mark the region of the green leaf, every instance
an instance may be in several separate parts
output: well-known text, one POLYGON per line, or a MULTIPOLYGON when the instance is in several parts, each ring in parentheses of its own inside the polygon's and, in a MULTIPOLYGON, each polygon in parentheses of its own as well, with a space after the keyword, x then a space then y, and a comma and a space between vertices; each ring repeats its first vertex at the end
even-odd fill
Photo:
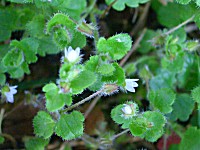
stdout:
POLYGON ((34 132, 37 136, 42 137, 45 139, 50 138, 54 131, 55 122, 54 121, 48 113, 44 111, 39 111, 37 115, 35 116, 33 120, 34 132))
MULTIPOLYGON (((139 6, 139 4, 142 4, 147 2, 150 0, 133 0, 135 1, 131 0, 117 0, 112 6, 115 10, 120 11, 124 10, 125 9, 125 5, 130 6, 128 7, 134 8, 139 6)), ((109 5, 115 1, 116 0, 106 0, 107 5, 109 5)))
POLYGON ((157 33, 155 31, 151 30, 148 29, 145 33, 145 34, 143 38, 140 43, 140 47, 136 50, 143 54, 147 53, 153 49, 155 49, 152 42, 154 42, 152 40, 156 35, 157 37, 157 33))
POLYGON ((5 140, 4 137, 0 136, 0 144, 3 144, 5 140))
POLYGON ((189 91, 197 86, 198 86, 199 82, 198 83, 199 79, 199 74, 198 67, 199 69, 198 63, 199 59, 198 56, 192 55, 194 54, 186 53, 185 54, 183 58, 182 58, 184 61, 184 67, 180 73, 179 73, 177 77, 178 83, 179 84, 177 84, 179 88, 183 88, 189 91))
POLYGON ((146 111, 148 112, 144 112, 143 117, 145 117, 148 122, 150 123, 149 126, 148 130, 145 133, 145 139, 149 141, 150 142, 154 142, 158 140, 163 134, 164 131, 163 128, 166 122, 166 121, 165 117, 160 113, 158 112, 146 111))
POLYGON ((143 135, 148 129, 148 123, 146 119, 147 118, 142 117, 138 117, 138 118, 132 120, 132 121, 129 126, 129 128, 131 132, 132 135, 135 136, 143 136, 143 135))
POLYGON ((11 50, 6 54, 2 60, 4 65, 7 67, 14 68, 21 66, 21 65, 24 61, 24 56, 22 51, 20 50, 13 49, 11 50))
POLYGON ((158 21, 164 26, 169 27, 169 28, 177 25, 180 24, 188 19, 193 16, 196 12, 196 6, 193 4, 187 5, 183 5, 175 3, 169 2, 168 4, 164 6, 164 5, 160 7, 160 8, 156 10, 157 14, 158 21), (166 17, 163 17, 164 16, 166 17))
POLYGON ((197 102, 199 105, 200 103, 200 86, 197 87, 192 90, 192 96, 193 100, 197 102))
POLYGON ((62 114, 58 122, 56 123, 55 132, 57 135, 62 137, 62 139, 67 140, 71 140, 79 137, 83 135, 83 125, 84 117, 81 113, 77 111, 73 111, 72 113, 68 114, 62 114))
POLYGON ((113 75, 113 73, 115 70, 115 69, 112 64, 104 64, 100 66, 99 65, 98 72, 101 74, 107 76, 113 75))
POLYGON ((49 140, 47 140, 40 138, 33 138, 29 139, 29 140, 25 142, 25 146, 26 150, 37 150, 35 149, 40 150, 44 150, 46 145, 49 143, 49 140))
POLYGON ((58 5, 57 7, 59 11, 60 11, 67 14, 74 19, 78 21, 79 20, 80 20, 81 13, 82 14, 87 8, 86 9, 87 2, 86 0, 82 0, 70 1, 72 0, 67 1, 63 0, 63 3, 58 5))
POLYGON ((61 13, 56 13, 47 23, 46 29, 47 28, 46 32, 49 33, 52 31, 55 26, 57 26, 62 25, 67 27, 67 29, 74 30, 76 26, 76 24, 69 18, 70 17, 66 15, 61 13))
POLYGON ((39 55, 44 56, 47 54, 56 54, 60 52, 61 51, 56 45, 54 41, 53 41, 51 36, 43 36, 45 37, 41 37, 43 38, 37 41, 39 42, 38 53, 39 55))
POLYGON ((174 88, 174 84, 176 83, 175 73, 171 72, 166 69, 161 69, 157 75, 153 77, 150 81, 150 88, 153 90, 157 90, 161 88, 174 88))
POLYGON ((6 81, 6 77, 5 74, 1 74, 0 72, 0 85, 4 85, 6 81))
POLYGON ((180 150, 198 150, 200 146, 200 129, 197 129, 197 127, 189 127, 186 132, 185 132, 180 144, 179 149, 180 150))
POLYGON ((34 1, 32 0, 8 0, 8 1, 16 3, 22 3, 20 4, 27 3, 32 3, 34 1))
POLYGON ((44 16, 42 15, 38 15, 34 17, 33 18, 30 22, 29 21, 26 25, 26 29, 31 36, 37 38, 42 38, 42 36, 44 36, 45 20, 44 16))
POLYGON ((13 40, 10 45, 13 47, 16 47, 14 48, 22 50, 25 56, 25 59, 28 64, 32 63, 37 61, 37 55, 36 57, 37 51, 37 50, 39 46, 38 41, 33 38, 24 38, 24 39, 19 42, 20 41, 13 40))
POLYGON ((100 60, 98 55, 94 55, 96 56, 91 56, 89 60, 85 63, 85 69, 88 70, 93 71, 91 72, 96 72, 97 68, 98 68, 99 62, 100 60))
POLYGON ((84 35, 79 32, 75 31, 74 34, 73 38, 70 44, 68 44, 74 48, 74 49, 78 47, 83 48, 86 44, 86 39, 85 35, 84 35))
POLYGON ((70 95, 69 94, 61 93, 59 92, 59 88, 53 83, 49 83, 51 84, 48 84, 43 87, 43 91, 47 93, 45 93, 46 99, 46 106, 47 110, 51 112, 55 112, 55 111, 59 110, 64 107, 65 104, 69 105, 67 106, 71 105, 72 101, 72 99, 70 95))
POLYGON ((18 13, 15 11, 17 10, 11 7, 9 7, 6 9, 0 8, 0 21, 1 19, 0 28, 0 42, 3 41, 8 40, 10 38, 12 30, 14 30, 18 17, 18 13))
POLYGON ((95 73, 92 72, 88 70, 85 70, 81 72, 78 77, 73 80, 72 81, 70 86, 72 89, 73 94, 77 94, 82 93, 84 89, 85 89, 94 83, 97 79, 95 73))
POLYGON ((123 67, 124 71, 125 72, 127 76, 133 76, 135 73, 137 69, 136 66, 137 65, 133 63, 129 63, 127 64, 123 67))
POLYGON ((116 35, 111 37, 106 40, 105 38, 101 37, 98 42, 97 45, 98 52, 103 53, 109 53, 109 54, 112 58, 114 60, 118 60, 120 59, 131 49, 132 43, 131 37, 127 34, 118 34, 116 35))
POLYGON ((187 4, 192 1, 190 0, 176 0, 178 3, 186 5, 187 4))
POLYGON ((157 109, 161 112, 165 114, 168 113, 172 112, 172 104, 174 103, 176 96, 175 94, 171 89, 167 88, 163 88, 155 91, 150 91, 148 95, 148 100, 149 98, 151 105, 155 108, 153 109, 157 109))
POLYGON ((107 82, 114 82, 118 84, 119 86, 123 86, 125 81, 125 74, 123 70, 118 64, 119 63, 113 63, 113 67, 115 68, 115 72, 114 70, 113 75, 109 76, 104 76, 102 77, 102 81, 107 82))
MULTIPOLYGON (((124 106, 125 105, 121 104, 112 109, 111 114, 111 116, 113 120, 114 121, 118 124, 122 125, 122 127, 123 129, 128 128, 129 128, 130 123, 135 119, 136 114, 138 110, 138 106, 136 104, 136 107, 135 111, 133 110, 134 115, 133 115, 129 117, 125 117, 123 113, 122 109, 124 106)), ((126 103, 132 105, 134 105, 135 107, 135 103, 134 103, 130 101, 126 103)))
POLYGON ((190 118, 189 117, 193 110, 194 106, 194 102, 190 96, 191 95, 185 94, 180 94, 178 95, 177 96, 177 97, 172 107, 173 107, 173 110, 170 117, 171 118, 175 121, 175 120, 180 119, 180 121, 186 121, 190 118))
POLYGON ((54 15, 47 24, 47 31, 48 35, 54 28, 55 30, 54 35, 54 39, 57 44, 62 48, 63 48, 68 45, 73 47, 74 48, 79 47, 81 48, 85 46, 86 44, 86 37, 76 30, 76 26, 75 22, 70 19, 69 16, 66 15, 61 13, 58 13, 54 15), (62 27, 62 29, 57 29, 58 27, 62 27))

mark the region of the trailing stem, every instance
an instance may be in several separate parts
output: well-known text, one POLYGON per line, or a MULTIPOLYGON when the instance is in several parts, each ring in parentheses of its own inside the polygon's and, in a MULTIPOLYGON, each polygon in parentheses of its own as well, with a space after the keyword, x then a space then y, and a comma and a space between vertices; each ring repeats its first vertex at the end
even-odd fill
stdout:
POLYGON ((102 93, 102 90, 101 90, 99 91, 98 91, 94 93, 86 98, 75 104, 61 111, 61 113, 63 113, 71 110, 81 105, 95 97, 102 93))

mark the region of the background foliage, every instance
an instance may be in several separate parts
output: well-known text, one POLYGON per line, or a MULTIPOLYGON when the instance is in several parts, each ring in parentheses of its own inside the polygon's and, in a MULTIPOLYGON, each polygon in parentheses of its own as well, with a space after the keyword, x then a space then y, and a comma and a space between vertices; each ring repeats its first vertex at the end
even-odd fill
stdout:
POLYGON ((199 30, 200 26, 200 0, 97 0, 0 0, 0 88, 1 92, 0 135, 0 149, 7 149, 81 149, 127 149, 164 149, 197 150, 200 146, 200 56, 199 30), (9 103, 6 95, 9 85, 18 85, 14 104, 9 103), (139 79, 139 86, 134 94, 128 91, 126 79, 139 79), (76 51, 80 48, 80 53, 74 62, 67 57, 70 47, 76 51), (125 111, 125 107, 130 110, 125 111))

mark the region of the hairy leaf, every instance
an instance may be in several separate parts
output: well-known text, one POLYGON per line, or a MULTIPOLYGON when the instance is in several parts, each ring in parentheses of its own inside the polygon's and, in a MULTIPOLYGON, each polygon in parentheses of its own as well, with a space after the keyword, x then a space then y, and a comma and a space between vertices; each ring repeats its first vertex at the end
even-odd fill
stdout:
POLYGON ((54 121, 48 113, 44 111, 39 111, 37 115, 35 116, 33 120, 34 132, 37 136, 42 137, 45 139, 50 138, 54 131, 55 122, 54 121))
POLYGON ((73 111, 73 112, 69 114, 65 114, 61 115, 61 116, 58 122, 56 123, 55 132, 59 137, 60 135, 62 139, 66 140, 70 140, 80 137, 83 133, 83 125, 84 117, 81 113, 77 111, 73 111))

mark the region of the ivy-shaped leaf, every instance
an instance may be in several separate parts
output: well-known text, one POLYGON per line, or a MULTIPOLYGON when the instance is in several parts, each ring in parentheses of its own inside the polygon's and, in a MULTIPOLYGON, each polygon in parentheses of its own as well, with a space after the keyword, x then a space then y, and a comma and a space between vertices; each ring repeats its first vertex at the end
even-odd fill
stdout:
POLYGON ((187 121, 194 108, 194 102, 190 96, 191 95, 185 94, 181 94, 177 95, 177 97, 172 107, 173 107, 173 110, 171 114, 170 118, 172 118, 172 120, 180 119, 182 121, 187 121))
POLYGON ((54 121, 48 113, 44 111, 39 111, 37 115, 35 116, 33 120, 34 132, 37 136, 42 137, 45 139, 48 139, 52 135, 54 131, 55 123, 54 121))
POLYGON ((98 52, 103 53, 109 53, 109 54, 112 58, 114 60, 118 60, 120 59, 131 49, 132 43, 131 37, 127 34, 118 34, 116 35, 111 37, 106 40, 105 38, 101 37, 98 42, 97 45, 98 52))
MULTIPOLYGON (((122 125, 121 127, 124 129, 129 127, 130 123, 134 120, 138 109, 138 106, 136 106, 135 115, 131 117, 128 117, 128 118, 123 115, 123 113, 122 109, 124 106, 125 105, 121 104, 112 109, 111 114, 111 116, 113 120, 114 121, 118 124, 122 125)), ((135 105, 135 103, 134 103, 130 101, 131 102, 126 103, 130 105, 135 105)))
POLYGON ((150 91, 148 95, 148 99, 149 99, 151 104, 154 108, 159 110, 160 112, 165 113, 163 114, 170 113, 172 110, 172 104, 174 103, 176 96, 174 92, 170 89, 166 88, 162 88, 162 89, 154 91, 150 91))
POLYGON ((83 128, 84 130, 83 125, 84 117, 81 113, 77 111, 73 111, 72 113, 68 114, 62 114, 59 120, 56 124, 55 131, 55 133, 63 139, 66 140, 71 140, 79 137, 83 135, 83 128))
POLYGON ((186 132, 185 132, 180 144, 179 149, 180 150, 198 150, 200 146, 200 129, 199 129, 196 127, 189 127, 186 132))
POLYGON ((156 140, 162 136, 163 132, 163 128, 166 122, 166 121, 163 115, 160 113, 158 112, 149 111, 145 112, 140 116, 134 120, 130 123, 129 128, 133 136, 138 136, 147 140, 151 142, 155 142, 156 140))
POLYGON ((149 126, 148 130, 145 133, 145 139, 151 142, 154 142, 158 140, 158 138, 160 138, 163 134, 164 130, 163 128, 166 122, 166 120, 164 116, 160 113, 159 112, 147 111, 148 112, 144 112, 143 117, 145 117, 148 122, 150 123, 149 126))
POLYGON ((139 4, 142 4, 147 2, 150 0, 133 0, 135 1, 131 0, 117 0, 115 3, 114 1, 116 0, 105 0, 107 1, 105 2, 109 5, 114 2, 113 7, 112 5, 112 7, 116 10, 119 11, 121 11, 125 9, 125 5, 130 6, 128 7, 134 8, 139 6, 139 4))
POLYGON ((53 83, 49 83, 51 84, 48 84, 43 87, 43 91, 47 93, 45 93, 46 99, 46 107, 48 111, 53 112, 58 110, 62 108, 63 108, 63 107, 66 103, 68 106, 71 105, 72 101, 72 99, 70 95, 69 94, 61 93, 59 92, 59 88, 53 83))

